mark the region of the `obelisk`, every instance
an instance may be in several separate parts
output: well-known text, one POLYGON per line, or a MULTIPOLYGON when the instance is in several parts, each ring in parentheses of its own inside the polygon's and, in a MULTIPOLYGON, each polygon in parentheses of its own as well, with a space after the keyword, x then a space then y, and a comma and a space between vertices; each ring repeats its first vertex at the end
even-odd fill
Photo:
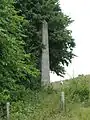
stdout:
POLYGON ((41 67, 41 82, 43 86, 46 85, 48 85, 50 82, 50 74, 49 61, 49 48, 48 35, 48 25, 46 21, 44 19, 42 27, 42 43, 44 46, 44 48, 42 48, 42 54, 41 67))

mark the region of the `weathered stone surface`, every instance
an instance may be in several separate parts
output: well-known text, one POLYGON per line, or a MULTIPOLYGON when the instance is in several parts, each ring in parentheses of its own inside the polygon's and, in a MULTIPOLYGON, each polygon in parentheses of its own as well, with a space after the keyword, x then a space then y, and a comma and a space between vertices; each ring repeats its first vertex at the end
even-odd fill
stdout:
POLYGON ((50 83, 50 75, 49 62, 49 49, 48 36, 48 25, 46 21, 43 22, 42 35, 42 42, 45 47, 46 48, 42 49, 42 59, 41 63, 42 69, 41 67, 42 72, 41 75, 41 79, 42 85, 46 85, 50 83))

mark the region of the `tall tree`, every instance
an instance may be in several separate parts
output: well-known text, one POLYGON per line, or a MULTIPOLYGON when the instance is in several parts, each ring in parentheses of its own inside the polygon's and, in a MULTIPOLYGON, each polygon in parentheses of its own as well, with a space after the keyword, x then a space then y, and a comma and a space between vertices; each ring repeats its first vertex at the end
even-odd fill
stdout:
POLYGON ((64 66, 69 64, 74 56, 73 51, 74 46, 75 48, 75 44, 74 40, 71 35, 71 31, 67 29, 67 28, 72 21, 68 16, 64 15, 60 7, 59 2, 58 0, 15 0, 16 3, 15 4, 16 9, 20 10, 19 11, 19 15, 21 15, 25 17, 29 22, 29 25, 24 28, 25 29, 25 33, 28 37, 25 39, 26 45, 25 49, 27 53, 32 53, 36 58, 37 67, 40 69, 40 66, 41 50, 43 46, 42 43, 41 35, 42 21, 45 20, 48 22, 49 28, 49 44, 50 50, 49 48, 50 58, 50 67, 51 71, 54 71, 57 75, 61 75, 62 76, 65 72, 64 66))

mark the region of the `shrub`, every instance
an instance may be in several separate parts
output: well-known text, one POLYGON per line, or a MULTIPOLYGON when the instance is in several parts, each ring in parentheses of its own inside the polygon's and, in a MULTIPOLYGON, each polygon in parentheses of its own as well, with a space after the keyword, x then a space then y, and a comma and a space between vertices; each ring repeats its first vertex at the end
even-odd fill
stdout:
POLYGON ((89 94, 90 90, 89 92, 89 87, 87 79, 83 79, 86 77, 82 77, 81 80, 79 77, 74 80, 71 80, 68 85, 64 87, 64 90, 68 101, 84 102, 85 101, 89 99, 89 94))

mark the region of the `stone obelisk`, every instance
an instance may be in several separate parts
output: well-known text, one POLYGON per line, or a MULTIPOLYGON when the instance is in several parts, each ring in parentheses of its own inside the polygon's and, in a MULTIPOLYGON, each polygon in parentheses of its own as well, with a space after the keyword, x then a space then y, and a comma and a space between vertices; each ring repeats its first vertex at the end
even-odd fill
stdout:
POLYGON ((49 61, 49 48, 48 35, 48 25, 46 21, 44 19, 42 27, 42 43, 44 46, 44 48, 42 48, 42 54, 41 67, 41 81, 43 86, 46 85, 48 85, 50 82, 50 74, 49 61))

